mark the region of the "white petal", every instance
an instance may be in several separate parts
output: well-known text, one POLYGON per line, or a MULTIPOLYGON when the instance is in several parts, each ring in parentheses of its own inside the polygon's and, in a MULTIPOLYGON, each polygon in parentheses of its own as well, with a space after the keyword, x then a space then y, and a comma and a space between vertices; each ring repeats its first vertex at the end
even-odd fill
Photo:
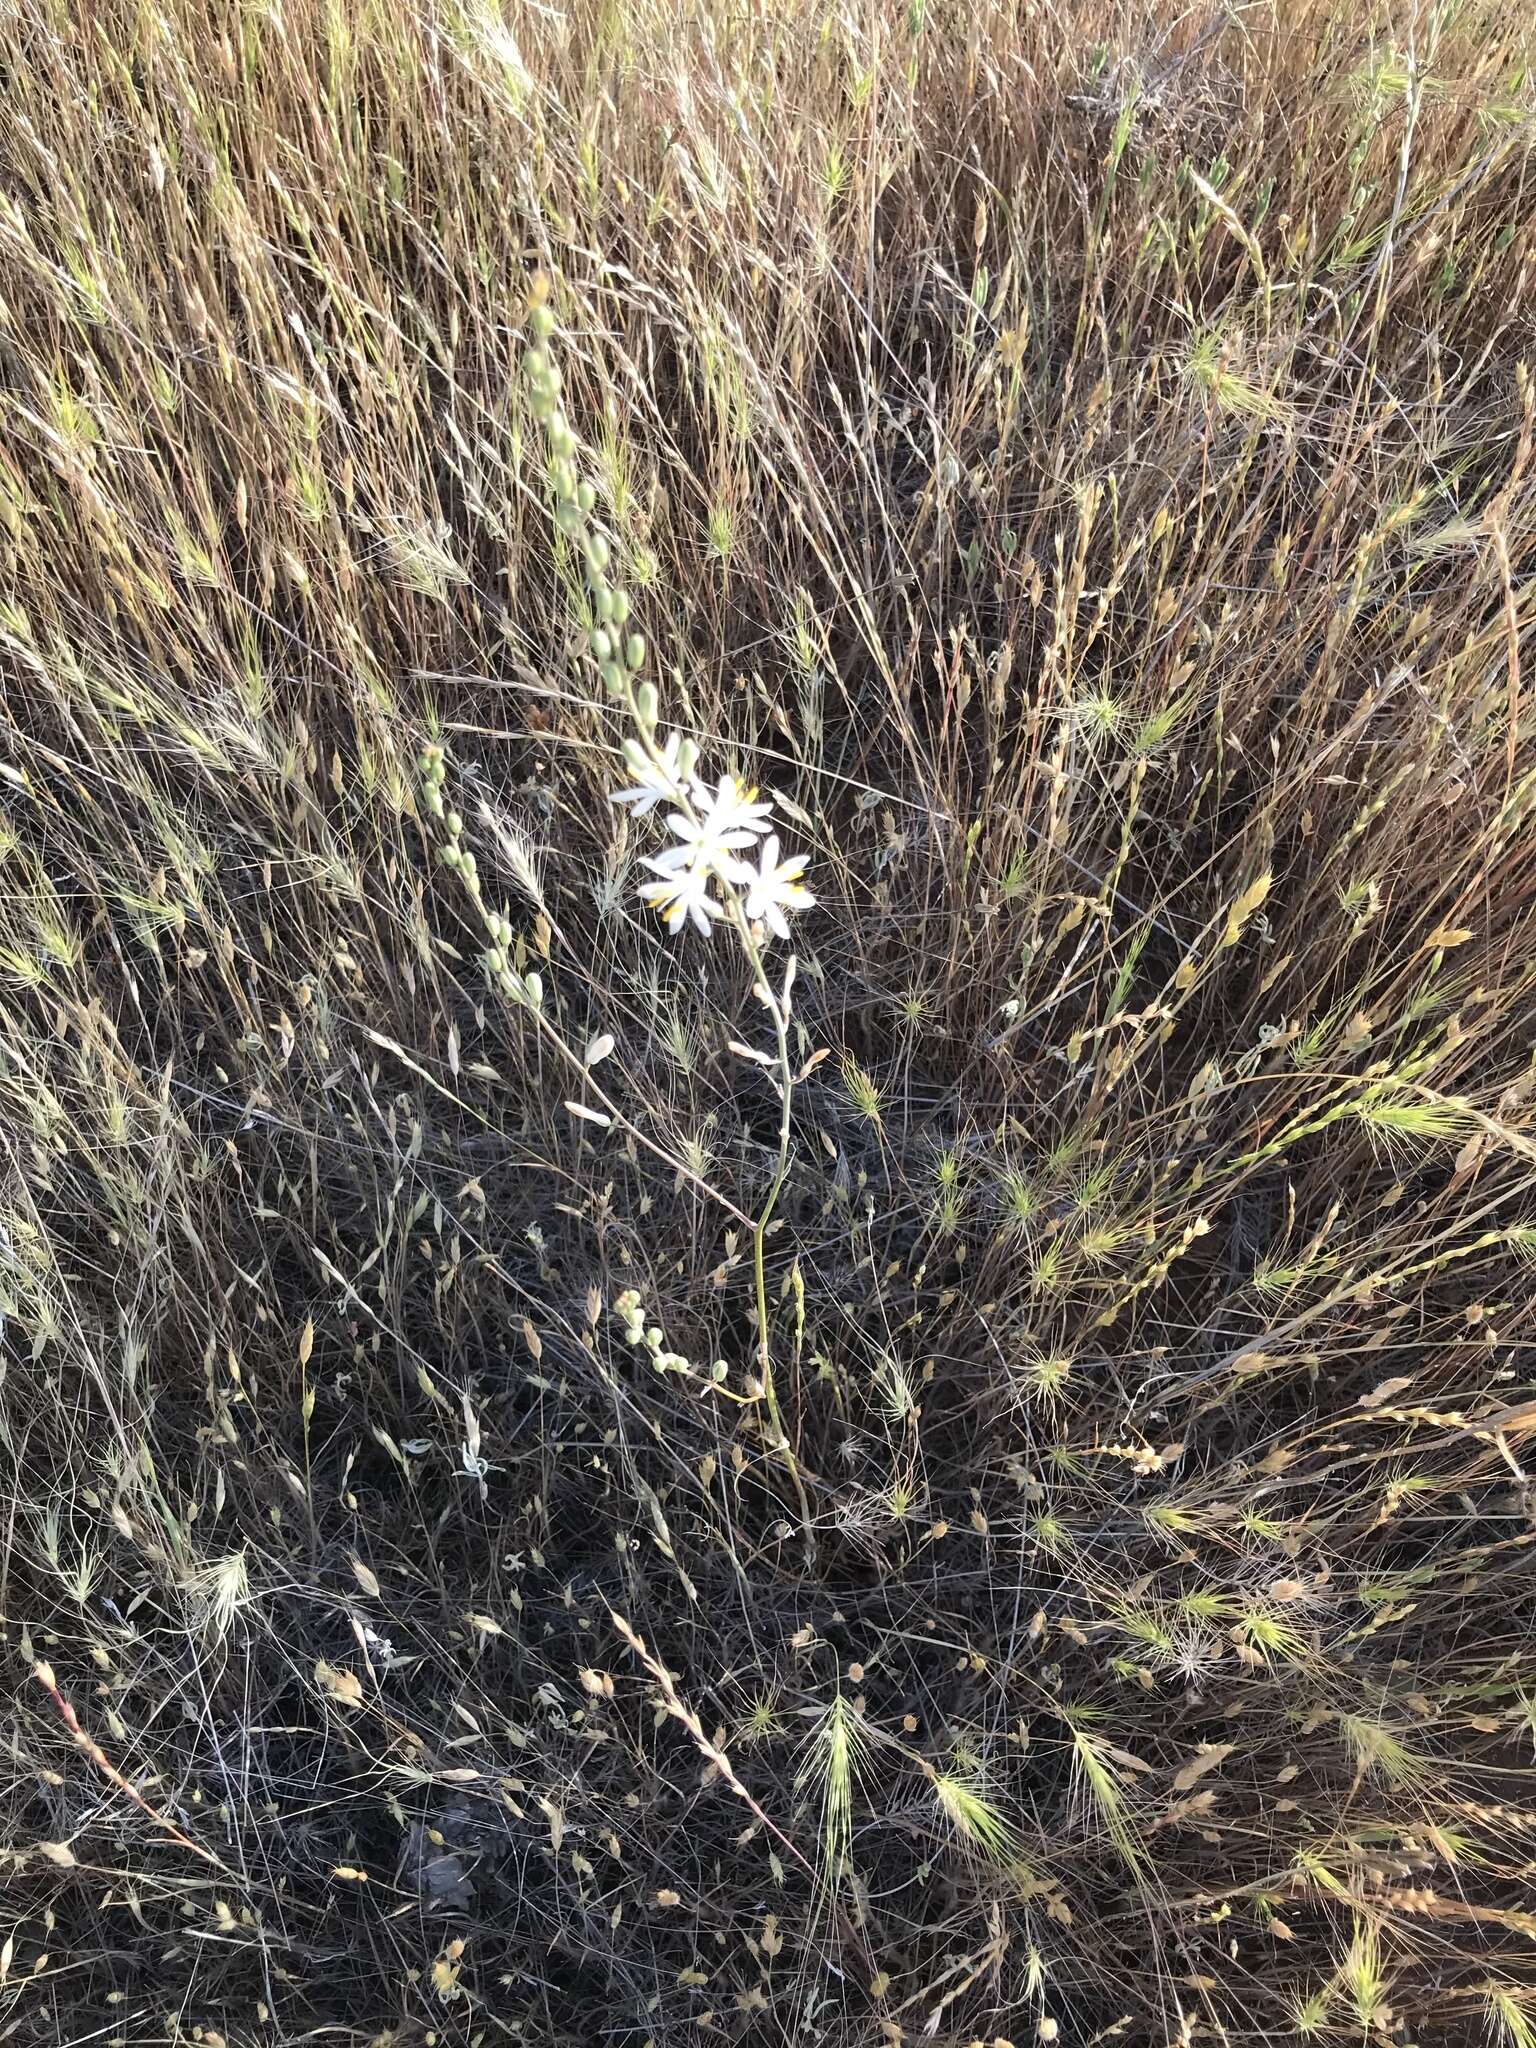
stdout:
POLYGON ((569 1114, 575 1118, 592 1123, 604 1128, 612 1126, 611 1117, 577 1102, 566 1100, 563 1106, 569 1114))
POLYGON ((646 856, 642 864, 658 874, 673 875, 690 868, 694 861, 694 849, 683 845, 665 848, 659 856, 646 856))

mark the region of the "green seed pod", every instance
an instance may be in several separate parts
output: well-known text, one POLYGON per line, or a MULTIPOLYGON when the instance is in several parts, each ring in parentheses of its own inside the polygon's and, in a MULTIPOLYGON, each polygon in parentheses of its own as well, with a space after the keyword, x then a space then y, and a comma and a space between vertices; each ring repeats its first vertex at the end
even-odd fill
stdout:
POLYGON ((622 627, 628 619, 630 608, 630 602, 627 592, 621 588, 616 588, 613 593, 613 624, 622 627))
POLYGON ((457 811, 449 811, 446 817, 446 822, 449 832, 456 838, 461 834, 463 827, 463 818, 457 811))
POLYGON ((600 534, 594 533, 589 535, 586 543, 585 554, 588 567, 595 574, 600 574, 608 565, 610 558, 610 550, 607 540, 600 534))
POLYGON ((612 640, 608 632, 599 626, 589 635, 589 643, 592 654, 601 663, 607 663, 612 659, 614 650, 612 640))
POLYGON ((585 521, 579 506, 574 500, 565 499, 557 502, 555 517, 560 529, 569 536, 573 537, 583 529, 585 521))
POLYGON ((595 589, 593 596, 594 609, 598 617, 606 623, 611 621, 613 616, 613 591, 605 584, 595 589))
POLYGON ((545 384, 548 372, 551 366, 548 350, 536 344, 525 349, 522 361, 524 372, 531 384, 541 386, 545 384))
POLYGON ((460 866, 464 858, 460 848, 455 844, 450 844, 441 848, 440 857, 444 864, 452 869, 460 866))
POLYGON ((577 487, 576 496, 584 512, 590 514, 596 506, 596 494, 594 486, 588 480, 582 480, 577 487))
POLYGON ((617 662, 610 661, 602 665, 601 673, 604 684, 611 696, 615 698, 622 698, 625 693, 625 681, 623 671, 617 662))
POLYGON ((625 662, 631 672, 639 671, 644 664, 646 652, 646 643, 643 636, 637 632, 630 635, 625 646, 625 662))
POLYGON ((654 684, 647 682, 641 684, 636 693, 636 705, 639 718, 646 727, 654 727, 659 711, 659 698, 654 684))

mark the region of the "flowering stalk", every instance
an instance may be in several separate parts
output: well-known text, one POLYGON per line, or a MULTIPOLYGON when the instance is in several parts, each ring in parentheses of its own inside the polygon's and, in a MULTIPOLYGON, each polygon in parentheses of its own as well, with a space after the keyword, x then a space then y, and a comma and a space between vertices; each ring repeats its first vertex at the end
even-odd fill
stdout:
POLYGON ((764 955, 770 938, 789 939, 791 915, 816 902, 803 883, 806 855, 785 856, 771 824, 772 802, 728 772, 712 783, 699 774, 699 750, 691 738, 661 731, 659 692, 642 674, 648 654, 643 636, 631 626, 629 595, 610 578, 611 545, 593 522, 596 488, 578 472, 578 440, 562 408, 560 372, 549 347, 556 328, 547 279, 539 277, 531 290, 524 367, 533 415, 544 428, 556 526, 581 553, 592 620, 586 643, 609 698, 626 714, 630 728, 621 751, 632 782, 611 794, 610 802, 630 806, 637 818, 662 808, 672 840, 642 863, 652 876, 638 892, 676 936, 691 927, 706 938, 722 924, 734 932, 752 973, 755 993, 771 1014, 775 1040, 774 1056, 734 1043, 733 1050, 771 1072, 780 1100, 779 1150, 770 1187, 752 1223, 759 1376, 775 1448, 782 1456, 794 1484, 808 1546, 812 1542, 809 1501, 783 1421, 774 1382, 765 1268, 765 1241, 788 1171, 794 1074, 788 1036, 796 958, 790 954, 779 992, 770 981, 764 955))
POLYGON ((581 1078, 582 1089, 603 1104, 601 1112, 571 1101, 565 1107, 585 1121, 621 1129, 749 1229, 753 1220, 691 1167, 645 1134, 590 1076, 595 1062, 590 1052, 584 1057, 569 1045, 546 1013, 542 977, 532 968, 522 973, 512 962, 513 927, 506 911, 497 912, 485 898, 474 853, 463 845, 464 819, 446 804, 446 763, 443 749, 435 743, 425 747, 417 758, 424 805, 429 815, 445 828, 447 836, 440 849, 440 859, 457 875, 490 940, 482 964, 500 994, 529 1013, 539 1034, 565 1065, 581 1078))

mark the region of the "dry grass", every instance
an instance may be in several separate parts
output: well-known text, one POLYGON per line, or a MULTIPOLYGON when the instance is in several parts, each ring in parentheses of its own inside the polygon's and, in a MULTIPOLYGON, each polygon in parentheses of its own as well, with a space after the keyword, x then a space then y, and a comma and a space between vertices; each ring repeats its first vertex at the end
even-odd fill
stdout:
POLYGON ((5 1869, 0 2041, 49 2044, 856 2043, 1530 2041, 1536 2026, 1531 1273, 1536 1235, 1536 521, 1531 51, 1509 2, 1183 10, 1084 0, 809 9, 299 0, 223 7, 18 0, 0 97, 0 1246, 5 1869), (792 1135, 757 1318, 751 1235, 774 1181, 779 1105, 728 1043, 761 1039, 748 973, 728 950, 662 937, 634 902, 643 837, 608 804, 622 735, 579 651, 580 573, 551 537, 543 453, 518 370, 529 278, 552 274, 567 402, 672 716, 719 760, 781 792, 820 901, 802 934, 792 1135), (414 763, 433 742, 508 948, 567 1043, 614 1040, 598 1077, 624 1122, 572 1119, 572 1076, 481 969, 482 922, 441 865, 414 763), (613 1307, 631 1289, 680 1364, 657 1372, 613 1307))

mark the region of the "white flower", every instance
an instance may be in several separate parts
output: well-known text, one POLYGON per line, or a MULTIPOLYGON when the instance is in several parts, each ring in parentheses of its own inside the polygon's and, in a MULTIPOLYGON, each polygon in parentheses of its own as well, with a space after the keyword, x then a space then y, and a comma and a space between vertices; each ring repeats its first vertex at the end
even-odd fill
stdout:
POLYGON ((612 793, 609 800, 614 804, 632 803, 636 817, 645 815, 660 803, 678 803, 684 799, 696 752, 694 744, 674 732, 656 752, 648 751, 637 739, 626 739, 622 750, 627 767, 636 778, 634 786, 612 793))
POLYGON ((677 934, 690 919, 701 932, 708 934, 714 921, 722 914, 722 906, 709 893, 713 870, 704 866, 677 866, 665 856, 645 860, 645 865, 664 876, 661 881, 644 884, 640 891, 641 898, 660 912, 670 932, 677 934))
POLYGON ((365 1622, 362 1631, 369 1651, 389 1669, 398 1661, 398 1654, 391 1640, 382 1636, 365 1622))
POLYGON ((781 861, 779 836, 772 834, 762 844, 758 869, 749 869, 745 877, 747 888, 744 909, 749 920, 765 923, 780 939, 789 939, 786 912, 813 907, 817 899, 799 883, 807 865, 807 855, 796 855, 781 861))
POLYGON ((753 845, 763 834, 771 806, 768 801, 755 801, 735 776, 727 773, 712 792, 704 785, 695 785, 692 793, 695 807, 693 815, 673 811, 667 821, 678 842, 649 864, 664 874, 687 868, 709 869, 730 880, 745 880, 751 868, 733 857, 739 850, 753 845))

